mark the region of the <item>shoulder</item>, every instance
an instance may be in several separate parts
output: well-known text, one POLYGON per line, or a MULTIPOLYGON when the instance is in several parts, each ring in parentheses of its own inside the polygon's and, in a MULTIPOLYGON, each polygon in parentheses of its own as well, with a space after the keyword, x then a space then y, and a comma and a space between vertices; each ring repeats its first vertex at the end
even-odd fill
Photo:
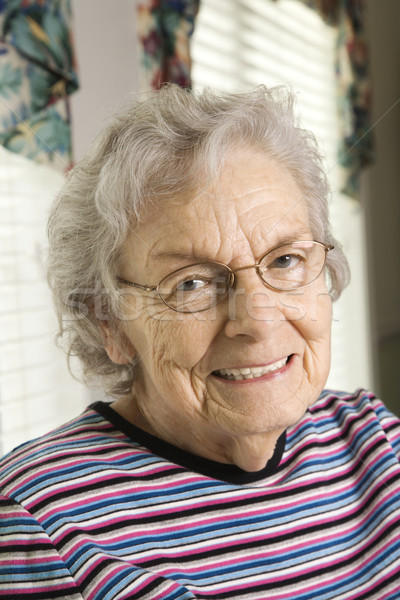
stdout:
POLYGON ((311 479, 316 485, 322 482, 339 485, 344 481, 361 481, 366 485, 386 486, 393 483, 394 489, 399 490, 400 480, 400 422, 373 393, 360 389, 353 393, 340 392, 325 390, 297 424, 288 430, 285 454, 281 464, 282 472, 287 472, 289 478, 295 476, 298 481, 303 477, 308 483, 311 479))
POLYGON ((1 521, 0 534, 0 597, 11 598, 50 600, 57 597, 72 600, 83 600, 79 590, 67 566, 52 541, 39 523, 29 512, 16 502, 0 495, 0 517, 1 521))
POLYGON ((75 477, 82 476, 88 464, 108 455, 115 456, 121 452, 121 446, 126 446, 126 436, 95 411, 89 407, 83 414, 40 438, 30 441, 20 446, 4 457, 0 462, 0 491, 4 496, 12 498, 19 502, 30 496, 35 491, 53 485, 55 481, 72 481, 75 477))
POLYGON ((353 445, 374 439, 388 442, 395 454, 400 457, 400 419, 388 410, 382 401, 373 393, 364 389, 358 389, 353 393, 339 392, 325 389, 318 400, 308 411, 314 427, 323 435, 328 437, 334 435, 342 437, 349 444, 353 445))
POLYGON ((358 419, 375 419, 379 421, 383 427, 388 430, 400 428, 400 422, 399 418, 391 413, 384 404, 373 392, 361 388, 352 393, 340 391, 324 390, 318 399, 310 409, 310 413, 314 416, 316 420, 327 420, 340 424, 345 420, 358 419))

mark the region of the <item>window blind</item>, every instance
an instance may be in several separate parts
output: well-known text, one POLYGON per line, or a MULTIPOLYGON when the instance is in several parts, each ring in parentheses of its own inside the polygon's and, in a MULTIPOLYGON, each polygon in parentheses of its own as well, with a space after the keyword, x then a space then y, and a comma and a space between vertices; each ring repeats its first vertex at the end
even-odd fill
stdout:
POLYGON ((324 157, 332 191, 331 206, 331 218, 336 236, 343 245, 352 270, 352 282, 334 307, 332 350, 332 366, 327 386, 350 391, 360 386, 373 387, 371 347, 365 254, 364 217, 359 205, 338 193, 340 186, 340 173, 337 163, 338 127, 336 105, 336 86, 334 70, 335 30, 324 23, 318 14, 297 0, 218 0, 202 0, 192 43, 192 75, 194 88, 200 89, 206 86, 233 91, 245 90, 260 84, 270 85, 289 84, 297 93, 297 112, 303 126, 315 133, 324 157))
POLYGON ((45 230, 49 207, 63 180, 62 174, 8 151, 0 147, 0 313, 0 455, 30 438, 41 434, 75 414, 88 402, 88 395, 84 388, 73 379, 68 372, 64 355, 56 347, 53 340, 56 329, 56 322, 45 277, 44 250, 46 237, 45 230))

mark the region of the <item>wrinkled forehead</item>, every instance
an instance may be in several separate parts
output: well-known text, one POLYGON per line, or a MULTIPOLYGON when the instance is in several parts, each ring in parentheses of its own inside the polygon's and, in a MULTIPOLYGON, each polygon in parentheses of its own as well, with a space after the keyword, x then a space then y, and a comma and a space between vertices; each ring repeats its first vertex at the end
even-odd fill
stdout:
POLYGON ((150 206, 146 216, 133 230, 127 241, 126 250, 127 259, 135 254, 147 263, 162 260, 169 256, 173 259, 186 258, 191 259, 230 260, 239 255, 253 257, 280 243, 310 235, 307 207, 302 193, 294 179, 284 167, 258 153, 248 151, 235 154, 226 162, 219 178, 203 189, 199 189, 191 199, 178 195, 150 206))

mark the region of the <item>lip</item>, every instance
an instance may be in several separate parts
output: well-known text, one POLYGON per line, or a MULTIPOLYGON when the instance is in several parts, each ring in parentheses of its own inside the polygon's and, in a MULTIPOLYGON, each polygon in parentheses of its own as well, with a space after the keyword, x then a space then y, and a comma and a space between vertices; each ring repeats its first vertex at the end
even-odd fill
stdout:
POLYGON ((285 373, 291 366, 293 361, 294 355, 290 354, 286 357, 284 356, 280 359, 274 360, 267 363, 255 365, 247 365, 239 367, 225 367, 226 369, 243 368, 260 368, 266 367, 285 358, 287 358, 287 362, 281 367, 275 370, 265 374, 259 377, 254 377, 250 379, 242 379, 238 380, 232 379, 225 379, 216 375, 215 376, 213 371, 211 374, 217 381, 229 384, 249 384, 267 381, 285 373))

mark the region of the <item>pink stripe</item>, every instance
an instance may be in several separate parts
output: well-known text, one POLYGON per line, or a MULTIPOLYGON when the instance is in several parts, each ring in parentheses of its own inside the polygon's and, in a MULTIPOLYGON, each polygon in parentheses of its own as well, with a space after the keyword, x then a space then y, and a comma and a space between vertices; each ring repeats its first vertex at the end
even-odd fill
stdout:
MULTIPOLYGON (((54 564, 54 556, 49 557, 45 555, 37 558, 31 558, 26 555, 22 558, 8 559, 2 559, 1 566, 8 566, 23 565, 23 566, 39 564, 54 564)), ((46 550, 43 552, 46 553, 46 550)), ((1 597, 1 592, 0 595, 1 597)))

